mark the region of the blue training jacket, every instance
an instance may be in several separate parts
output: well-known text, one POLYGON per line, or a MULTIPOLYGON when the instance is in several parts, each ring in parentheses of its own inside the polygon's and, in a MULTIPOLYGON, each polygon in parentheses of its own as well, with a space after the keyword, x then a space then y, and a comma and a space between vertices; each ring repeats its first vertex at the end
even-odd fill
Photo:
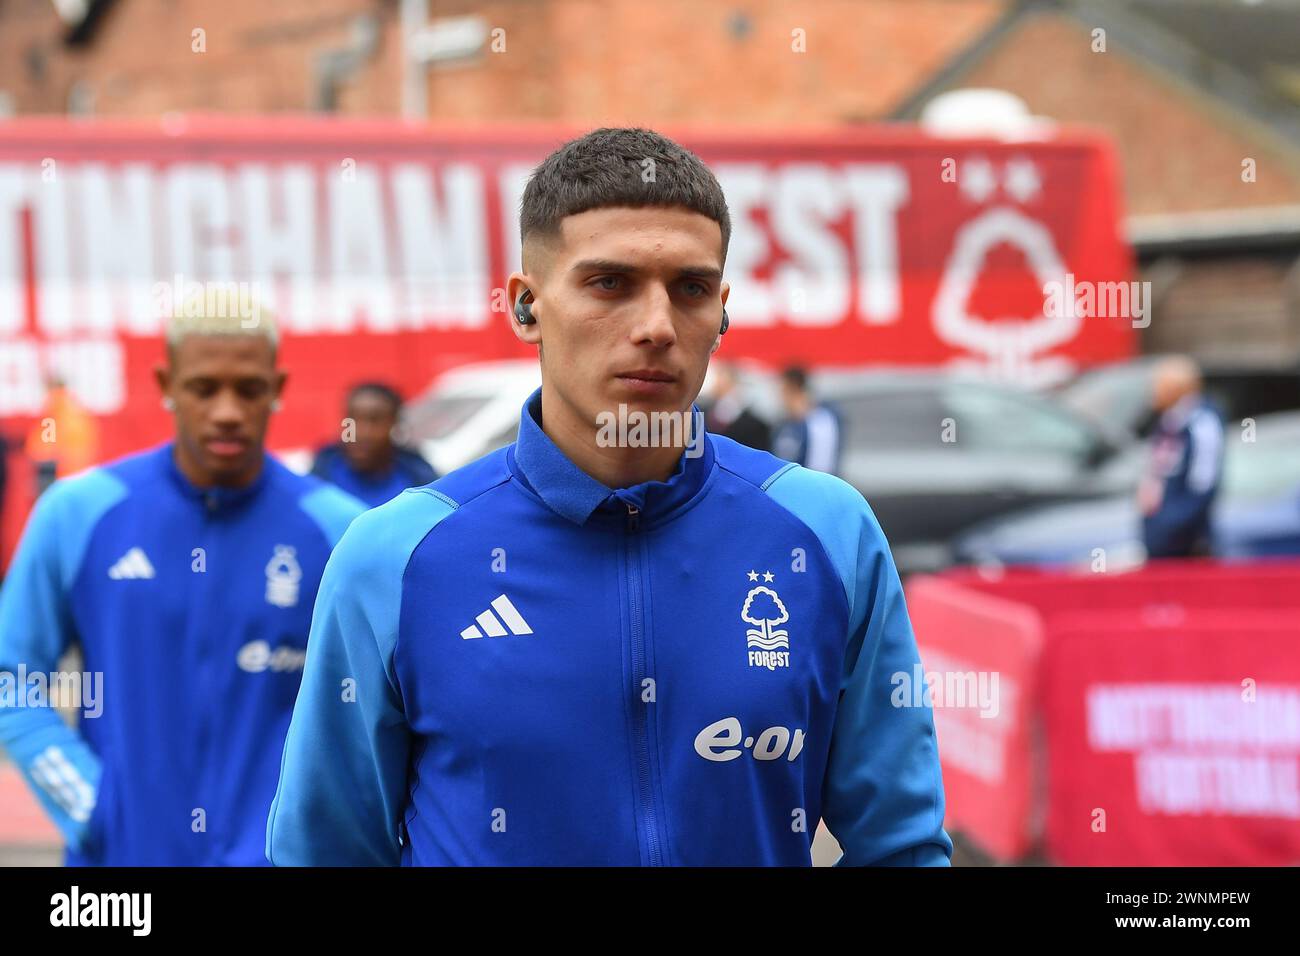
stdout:
POLYGON ((823 818, 844 849, 843 864, 947 864, 951 853, 931 710, 891 706, 892 674, 910 674, 919 658, 898 577, 881 530, 861 494, 845 483, 716 436, 705 437, 699 456, 683 455, 672 478, 613 491, 578 469, 541 431, 539 389, 525 404, 517 442, 360 516, 329 560, 315 609, 303 683, 286 741, 280 783, 267 825, 266 852, 274 864, 807 865, 817 821, 823 818))
POLYGON ((360 473, 354 469, 344 453, 342 442, 322 448, 317 454, 312 469, 312 474, 335 485, 372 508, 387 502, 407 488, 426 484, 436 479, 437 473, 420 454, 410 449, 395 447, 391 469, 385 474, 377 476, 360 473))
POLYGON ((278 778, 278 762, 300 679, 313 602, 328 555, 351 519, 363 511, 363 505, 324 482, 295 474, 267 455, 256 483, 244 489, 197 489, 176 468, 169 444, 57 482, 38 500, 0 594, 0 740, 67 839, 69 865, 264 865, 265 821, 278 778), (49 674, 71 642, 79 642, 98 695, 75 731, 16 684, 15 674, 49 674))

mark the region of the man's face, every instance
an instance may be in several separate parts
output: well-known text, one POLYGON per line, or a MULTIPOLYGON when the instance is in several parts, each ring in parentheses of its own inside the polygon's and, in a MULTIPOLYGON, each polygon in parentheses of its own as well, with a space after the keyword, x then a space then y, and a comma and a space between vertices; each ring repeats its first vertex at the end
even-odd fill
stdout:
POLYGON ((804 393, 798 386, 783 377, 780 384, 780 391, 782 403, 788 415, 794 416, 802 413, 803 407, 804 393))
POLYGON ((169 367, 156 370, 162 392, 173 400, 178 444, 189 468, 208 484, 240 485, 252 479, 260 468, 266 431, 274 402, 283 387, 285 375, 276 369, 272 345, 261 335, 187 335, 174 350, 169 367))
MULTIPOLYGON (((595 428, 601 411, 617 414, 620 403, 632 411, 686 411, 698 396, 718 333, 728 288, 721 280, 722 252, 720 227, 712 218, 677 207, 611 208, 592 210, 563 219, 561 237, 537 243, 529 252, 528 286, 535 291, 538 324, 514 328, 521 339, 540 344, 543 377, 556 396, 584 421, 595 428)), ((512 302, 525 284, 517 274, 511 284, 512 302)))
POLYGON ((391 435, 396 423, 396 410, 387 398, 374 392, 362 391, 351 397, 346 415, 355 422, 355 440, 343 443, 344 454, 355 469, 362 472, 378 470, 390 460, 392 449, 391 435))

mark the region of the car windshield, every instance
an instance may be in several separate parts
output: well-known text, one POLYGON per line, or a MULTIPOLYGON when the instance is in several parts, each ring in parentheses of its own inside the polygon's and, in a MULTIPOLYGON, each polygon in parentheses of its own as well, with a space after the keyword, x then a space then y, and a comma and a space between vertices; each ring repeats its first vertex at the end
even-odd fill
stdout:
POLYGON ((1056 452, 1081 458, 1090 450, 1092 439, 1087 430, 1076 420, 1028 395, 1020 395, 972 385, 954 386, 946 388, 944 398, 956 426, 958 443, 969 442, 972 450, 1010 453, 1034 451, 1056 452))
POLYGON ((1057 394, 1063 407, 1101 426, 1135 431, 1140 427, 1150 405, 1150 369, 1142 363, 1101 369, 1084 375, 1060 389, 1057 394))
POLYGON ((955 445, 961 451, 1011 453, 1031 451, 1057 453, 1081 457, 1090 449, 1093 439, 1081 422, 1033 397, 972 384, 949 383, 937 390, 925 388, 882 389, 834 398, 846 424, 846 446, 852 450, 898 448, 940 447, 945 421, 955 424, 955 445))
POLYGON ((852 450, 868 450, 907 448, 939 443, 942 408, 935 393, 916 390, 882 391, 832 399, 840 410, 846 428, 845 447, 852 450))
POLYGON ((472 395, 468 396, 435 396, 413 403, 404 412, 404 422, 410 438, 415 441, 436 440, 446 437, 462 426, 491 400, 489 396, 472 395))
POLYGON ((1282 430, 1270 430, 1267 422, 1261 420, 1259 430, 1253 441, 1230 441, 1224 469, 1223 492, 1235 498, 1265 499, 1300 493, 1300 428, 1282 430))

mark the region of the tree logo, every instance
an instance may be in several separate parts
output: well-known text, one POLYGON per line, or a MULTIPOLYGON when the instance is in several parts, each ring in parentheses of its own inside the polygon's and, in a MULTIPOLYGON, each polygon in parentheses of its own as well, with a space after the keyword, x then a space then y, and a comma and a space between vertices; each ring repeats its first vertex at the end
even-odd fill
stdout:
POLYGON ((295 606, 299 598, 299 583, 302 576, 302 571, 296 559, 296 550, 293 546, 279 544, 275 546, 273 555, 266 567, 266 586, 265 597, 267 602, 275 606, 287 608, 295 606))
MULTIPOLYGON (((741 619, 752 626, 746 631, 749 665, 774 670, 778 667, 789 667, 789 632, 779 626, 789 621, 788 611, 775 590, 765 585, 759 585, 749 590, 741 610, 741 619)), ((763 574, 764 582, 771 582, 775 575, 769 571, 763 574)), ((748 577, 752 581, 757 581, 758 573, 751 570, 748 577)))
POLYGON ((1065 379, 1075 366, 1072 360, 1051 351, 1071 341, 1079 332, 1082 317, 1073 310, 1034 309, 1030 314, 987 318, 973 313, 972 298, 986 270, 988 255, 1002 244, 1020 252, 1035 284, 1042 288, 1065 277, 1067 270, 1049 227, 1020 207, 1033 206, 1043 190, 1039 168, 1025 157, 1009 159, 1000 174, 996 164, 983 156, 962 161, 959 183, 964 198, 980 209, 957 231, 931 308, 934 333, 946 343, 974 354, 954 359, 951 364, 999 379, 1044 385, 1065 379))

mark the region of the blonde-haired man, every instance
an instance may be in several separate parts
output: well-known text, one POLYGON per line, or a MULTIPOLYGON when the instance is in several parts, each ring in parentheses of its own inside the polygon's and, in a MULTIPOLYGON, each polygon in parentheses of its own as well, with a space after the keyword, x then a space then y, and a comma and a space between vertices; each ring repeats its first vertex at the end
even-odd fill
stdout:
POLYGON ((361 504, 324 482, 294 474, 266 454, 263 440, 287 377, 277 366, 278 335, 273 319, 204 314, 173 319, 167 334, 167 361, 154 369, 165 407, 175 416, 174 440, 55 483, 34 509, 0 596, 0 739, 64 835, 69 865, 253 865, 263 863, 264 825, 276 784, 282 747, 301 675, 313 603, 326 558, 361 504), (49 683, 63 652, 80 643, 85 661, 79 730, 67 727, 38 688, 49 683))

